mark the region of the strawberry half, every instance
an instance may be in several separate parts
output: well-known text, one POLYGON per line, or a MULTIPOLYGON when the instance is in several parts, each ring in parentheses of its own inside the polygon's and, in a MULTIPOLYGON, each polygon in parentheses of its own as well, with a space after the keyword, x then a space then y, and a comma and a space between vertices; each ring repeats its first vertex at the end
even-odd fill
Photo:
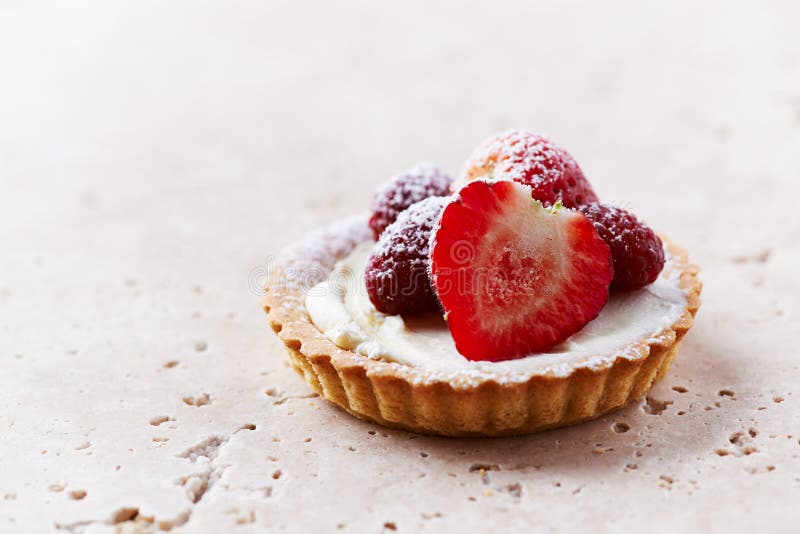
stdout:
POLYGON ((498 361, 545 351, 578 331, 598 315, 608 299, 608 291, 613 275, 611 252, 608 246, 598 235, 590 221, 579 212, 560 207, 546 208, 538 201, 531 199, 531 187, 509 181, 490 182, 479 180, 467 184, 445 208, 431 241, 431 281, 444 310, 457 350, 468 359, 498 361))

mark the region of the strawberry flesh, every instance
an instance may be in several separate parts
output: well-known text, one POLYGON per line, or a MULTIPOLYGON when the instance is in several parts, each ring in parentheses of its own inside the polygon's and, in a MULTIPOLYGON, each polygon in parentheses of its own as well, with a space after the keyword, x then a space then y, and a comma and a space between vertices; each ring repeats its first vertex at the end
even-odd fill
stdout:
POLYGON ((598 235, 590 221, 581 213, 565 208, 548 209, 531 197, 531 187, 509 181, 490 182, 477 179, 465 186, 445 208, 431 241, 431 281, 444 310, 457 350, 469 360, 501 361, 545 351, 577 332, 598 315, 608 299, 608 291, 613 275, 610 248, 598 235))

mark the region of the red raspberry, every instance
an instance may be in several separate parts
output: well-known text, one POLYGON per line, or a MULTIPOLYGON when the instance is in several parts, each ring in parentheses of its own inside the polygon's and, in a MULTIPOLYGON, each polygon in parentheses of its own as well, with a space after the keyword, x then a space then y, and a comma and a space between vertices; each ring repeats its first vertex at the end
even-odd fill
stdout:
POLYGON ((429 244, 431 232, 437 224, 444 206, 449 201, 449 197, 430 197, 414 204, 399 214, 396 221, 387 227, 376 244, 365 268, 365 282, 369 299, 378 311, 392 315, 409 315, 438 309, 439 304, 429 280, 429 244))
POLYGON ((597 196, 575 160, 568 152, 545 137, 525 130, 514 130, 494 136, 482 143, 469 158, 461 178, 453 187, 454 192, 470 181, 480 178, 489 178, 495 180, 510 180, 530 186, 533 198, 548 206, 560 200, 565 207, 574 208, 584 204, 599 201, 597 196))
POLYGON ((664 249, 661 239, 647 226, 626 210, 606 204, 593 203, 580 208, 581 212, 592 222, 597 232, 607 243, 611 249, 614 268, 614 276, 611 286, 612 290, 627 291, 641 288, 655 281, 663 268, 665 260, 664 249))
POLYGON ((419 163, 410 169, 393 177, 379 188, 374 194, 371 209, 372 214, 369 221, 369 226, 373 231, 374 237, 377 241, 387 226, 396 220, 399 214, 413 204, 431 196, 444 196, 449 195, 452 178, 434 165, 429 163, 419 163))

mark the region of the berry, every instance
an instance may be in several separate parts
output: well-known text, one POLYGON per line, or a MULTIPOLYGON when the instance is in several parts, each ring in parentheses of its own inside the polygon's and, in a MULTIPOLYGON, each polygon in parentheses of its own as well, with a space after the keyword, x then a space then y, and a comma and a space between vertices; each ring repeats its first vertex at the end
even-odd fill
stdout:
POLYGON ((430 197, 412 205, 398 216, 396 221, 387 227, 376 244, 365 268, 365 282, 369 299, 378 311, 392 315, 407 315, 437 310, 439 305, 429 279, 429 244, 431 231, 436 224, 448 197, 430 197))
POLYGON ((567 208, 574 208, 587 203, 596 202, 598 198, 575 160, 567 151, 553 143, 544 136, 524 130, 513 130, 488 139, 478 147, 468 161, 461 179, 454 186, 456 190, 468 182, 480 178, 487 178, 497 180, 512 180, 530 186, 532 190, 532 196, 547 206, 554 205, 559 199, 567 208))
POLYGON ((610 288, 615 291, 627 291, 641 288, 655 281, 663 268, 665 260, 663 244, 661 240, 652 229, 640 221, 631 212, 606 204, 594 203, 580 208, 581 212, 592 222, 597 232, 610 246, 614 265, 614 277, 610 288))
POLYGON ((373 232, 376 241, 386 228, 397 219, 398 215, 413 204, 432 196, 449 196, 452 178, 437 167, 429 163, 419 163, 410 169, 395 176, 385 183, 375 192, 372 201, 369 225, 373 232))
POLYGON ((546 208, 538 201, 531 199, 531 188, 514 182, 477 180, 467 184, 445 208, 431 240, 431 280, 445 313, 457 350, 468 359, 498 361, 545 351, 581 329, 598 315, 608 299, 608 289, 613 275, 610 248, 597 234, 589 220, 579 212, 558 206, 546 208))

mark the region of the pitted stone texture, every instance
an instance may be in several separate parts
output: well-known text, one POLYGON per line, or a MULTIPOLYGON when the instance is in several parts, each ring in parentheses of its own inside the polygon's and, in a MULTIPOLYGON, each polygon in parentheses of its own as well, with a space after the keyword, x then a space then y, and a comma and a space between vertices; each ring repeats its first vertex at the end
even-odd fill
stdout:
POLYGON ((78 5, 15 2, 0 9, 0 246, 0 429, 0 531, 96 532, 170 528, 184 532, 272 531, 441 532, 479 524, 510 532, 526 528, 567 532, 589 524, 599 531, 792 532, 800 516, 800 405, 798 241, 800 98, 796 2, 730 3, 549 5, 512 1, 495 10, 479 5, 418 3, 375 7, 288 3, 100 2, 78 5), (588 424, 528 437, 496 440, 457 440, 420 437, 362 423, 322 402, 287 366, 282 347, 268 327, 253 289, 269 267, 270 255, 315 227, 367 208, 374 186, 418 160, 434 160, 456 173, 476 144, 489 135, 517 126, 547 133, 574 154, 601 199, 630 209, 689 250, 702 269, 704 305, 670 373, 641 404, 588 424))

